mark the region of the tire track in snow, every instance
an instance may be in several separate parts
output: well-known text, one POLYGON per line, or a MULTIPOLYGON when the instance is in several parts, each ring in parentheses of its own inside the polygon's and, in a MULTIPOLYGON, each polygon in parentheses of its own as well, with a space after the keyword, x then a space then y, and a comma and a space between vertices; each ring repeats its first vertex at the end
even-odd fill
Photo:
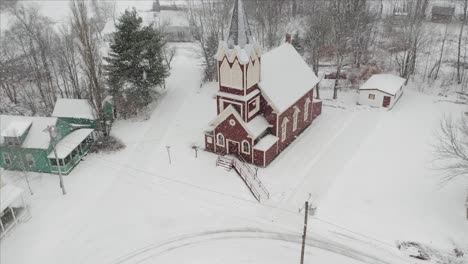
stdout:
MULTIPOLYGON (((247 229, 232 229, 209 231, 180 236, 164 242, 147 246, 124 255, 112 262, 112 264, 129 264, 144 263, 148 261, 155 261, 157 257, 177 249, 213 241, 240 239, 260 239, 287 242, 297 244, 301 244, 302 240, 302 236, 288 233, 284 233, 273 231, 267 231, 259 229, 247 229)), ((386 260, 369 253, 354 249, 346 245, 331 241, 315 235, 313 237, 309 237, 306 242, 307 247, 321 249, 365 263, 380 264, 385 264, 398 263, 400 259, 386 260)))

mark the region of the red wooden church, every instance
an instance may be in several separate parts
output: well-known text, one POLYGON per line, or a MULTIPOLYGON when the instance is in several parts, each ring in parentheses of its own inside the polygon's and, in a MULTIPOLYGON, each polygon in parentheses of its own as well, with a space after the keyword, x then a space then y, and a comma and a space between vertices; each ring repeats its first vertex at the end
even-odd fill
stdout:
POLYGON ((216 97, 217 107, 217 116, 210 124, 210 128, 205 135, 205 149, 220 154, 236 155, 257 166, 266 166, 294 140, 296 136, 306 129, 321 112, 322 105, 320 101, 315 102, 313 97, 315 85, 320 81, 291 44, 287 42, 267 53, 263 54, 252 36, 241 0, 236 0, 234 8, 227 40, 220 43, 217 54, 219 90, 216 97))

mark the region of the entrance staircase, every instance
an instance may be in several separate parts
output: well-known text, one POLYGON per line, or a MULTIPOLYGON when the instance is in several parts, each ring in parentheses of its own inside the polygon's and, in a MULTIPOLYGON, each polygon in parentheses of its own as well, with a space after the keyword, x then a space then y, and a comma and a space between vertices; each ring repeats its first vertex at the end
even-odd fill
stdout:
POLYGON ((229 171, 234 168, 235 172, 240 176, 258 202, 261 202, 269 199, 270 195, 268 191, 257 176, 251 167, 242 157, 226 156, 223 154, 219 155, 217 160, 216 165, 224 168, 229 171))

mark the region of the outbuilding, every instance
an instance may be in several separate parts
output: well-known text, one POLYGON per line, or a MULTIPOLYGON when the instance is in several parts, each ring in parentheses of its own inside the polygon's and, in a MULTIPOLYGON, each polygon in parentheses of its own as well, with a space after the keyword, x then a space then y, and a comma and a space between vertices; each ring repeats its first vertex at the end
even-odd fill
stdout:
POLYGON ((432 15, 431 20, 432 22, 445 23, 450 23, 452 20, 455 14, 455 7, 447 6, 434 6, 432 9, 432 15))
POLYGON ((359 92, 359 105, 367 105, 375 107, 379 107, 392 108, 401 96, 403 92, 403 87, 406 81, 405 79, 391 74, 376 74, 369 79, 360 87, 359 92))

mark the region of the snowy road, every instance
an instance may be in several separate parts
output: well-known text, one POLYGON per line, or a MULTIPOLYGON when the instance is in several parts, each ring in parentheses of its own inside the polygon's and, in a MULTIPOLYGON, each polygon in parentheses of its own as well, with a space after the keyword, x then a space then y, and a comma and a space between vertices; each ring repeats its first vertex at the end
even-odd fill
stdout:
MULTIPOLYGON (((297 209, 310 192, 322 203, 317 218, 311 218, 306 262, 327 264, 346 263, 408 263, 407 259, 402 259, 394 246, 395 236, 379 234, 380 242, 360 234, 376 233, 374 222, 384 222, 392 227, 388 214, 376 215, 374 219, 369 212, 364 211, 374 198, 386 205, 395 206, 377 193, 400 192, 410 198, 412 190, 404 188, 409 174, 402 174, 403 168, 413 168, 412 173, 419 175, 424 173, 423 157, 416 159, 417 164, 409 166, 406 162, 407 156, 399 157, 396 147, 405 144, 416 149, 406 151, 413 156, 427 151, 425 144, 429 136, 423 129, 412 128, 412 124, 434 123, 434 117, 423 112, 406 113, 415 99, 418 107, 430 112, 432 102, 426 98, 420 103, 413 95, 401 103, 406 110, 397 109, 393 112, 325 107, 323 115, 284 152, 269 168, 259 170, 259 175, 274 197, 265 205, 258 204, 235 173, 215 167, 216 155, 201 151, 196 159, 191 146, 202 142, 204 128, 215 113, 215 102, 212 97, 217 87, 209 85, 200 90, 200 65, 191 44, 180 44, 170 77, 167 81, 167 91, 156 107, 149 120, 143 121, 132 120, 118 121, 112 132, 124 141, 128 148, 118 153, 91 155, 64 180, 69 193, 65 197, 61 197, 56 176, 35 174, 32 183, 35 194, 32 198, 33 219, 16 227, 12 234, 1 242, 1 263, 27 264, 32 263, 184 263, 286 263, 298 261, 303 217, 297 209), (390 155, 401 163, 400 178, 385 174, 372 180, 372 174, 362 170, 365 158, 377 163, 385 163, 384 155, 390 155), (388 141, 382 140, 389 135, 381 121, 383 116, 393 126, 407 126, 415 131, 391 131, 399 138, 388 141), (170 146, 172 164, 169 164, 166 146, 170 146), (377 152, 375 146, 386 147, 387 152, 377 152), (372 188, 363 188, 366 182, 372 182, 372 188), (330 225, 325 222, 324 218, 333 220, 330 225)), ((409 211, 415 207, 402 207, 408 222, 420 219, 409 211)), ((428 197, 433 189, 420 190, 421 197, 428 197)), ((451 235, 461 225, 454 221, 453 229, 445 229, 451 235)), ((411 230, 400 225, 400 234, 411 230)), ((434 222, 442 229, 444 222, 434 222)), ((412 204, 403 199, 397 203, 412 204)), ((414 189, 417 182, 409 182, 414 189)), ((385 207, 375 212, 385 211, 385 207)))

